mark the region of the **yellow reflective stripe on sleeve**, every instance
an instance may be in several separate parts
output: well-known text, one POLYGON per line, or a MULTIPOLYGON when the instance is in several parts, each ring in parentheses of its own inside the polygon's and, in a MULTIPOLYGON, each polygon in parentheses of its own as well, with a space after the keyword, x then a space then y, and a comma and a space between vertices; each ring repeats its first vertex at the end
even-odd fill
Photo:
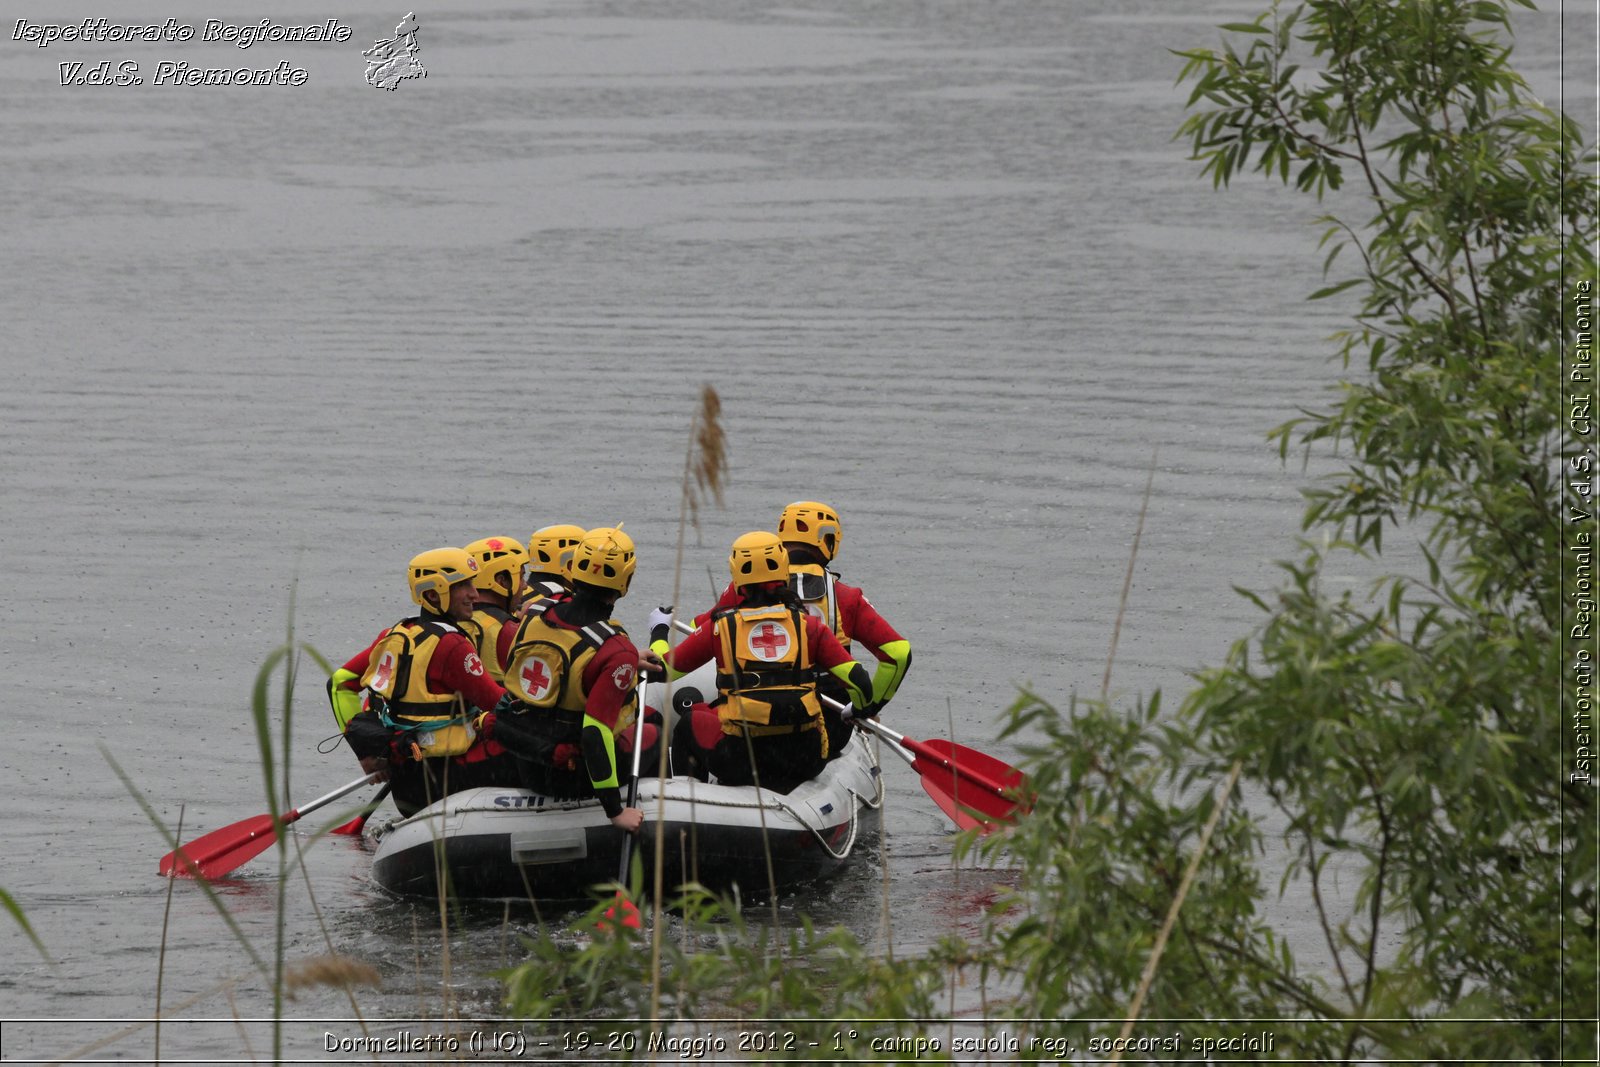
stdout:
POLYGON ((328 690, 333 713, 341 732, 343 732, 351 718, 362 711, 360 691, 344 688, 344 683, 357 679, 361 676, 339 667, 333 674, 328 684, 328 690))
POLYGON ((879 651, 890 657, 888 661, 879 661, 874 674, 872 688, 874 702, 881 704, 891 700, 897 691, 908 668, 911 656, 911 646, 905 639, 886 643, 879 651))
POLYGON ((866 701, 867 695, 858 685, 852 674, 859 669, 861 676, 865 676, 865 669, 856 661, 852 660, 845 663, 828 668, 829 672, 841 681, 846 687, 849 693, 852 704, 859 707, 866 701))
POLYGON ((610 766, 609 776, 604 780, 595 780, 591 777, 592 784, 596 790, 611 787, 619 787, 615 740, 613 732, 597 720, 585 714, 582 721, 582 729, 586 730, 591 726, 599 730, 610 766))
POLYGON ((676 669, 667 658, 670 650, 669 642, 665 639, 661 639, 651 643, 650 650, 660 656, 666 665, 667 679, 674 682, 692 672, 676 669))

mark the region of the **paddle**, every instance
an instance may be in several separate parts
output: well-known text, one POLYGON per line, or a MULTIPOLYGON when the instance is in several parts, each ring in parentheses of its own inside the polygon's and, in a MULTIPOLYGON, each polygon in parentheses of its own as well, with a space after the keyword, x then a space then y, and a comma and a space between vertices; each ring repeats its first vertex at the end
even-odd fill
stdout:
POLYGON ((158 872, 164 876, 217 878, 227 875, 272 845, 280 829, 308 814, 376 780, 368 774, 274 820, 269 812, 230 825, 189 842, 163 857, 158 872))
MULTIPOLYGON (((906 737, 871 718, 846 718, 889 743, 890 747, 917 771, 927 795, 962 829, 982 828, 986 833, 1015 821, 1018 815, 1031 810, 1026 778, 1021 771, 983 752, 945 740, 920 741, 906 737)), ((843 714, 851 707, 823 696, 823 700, 843 714)))
MULTIPOLYGON (((643 928, 638 908, 626 897, 624 887, 628 886, 633 845, 636 834, 628 833, 624 836, 618 880, 620 886, 616 891, 613 904, 605 912, 597 927, 603 930, 612 930, 612 921, 620 921, 621 927, 638 930, 643 928)), ((644 687, 641 683, 636 690, 638 706, 633 751, 633 763, 626 804, 629 808, 636 806, 640 771, 643 730, 647 709, 644 697, 644 687)))
MULTIPOLYGON (((904 736, 870 718, 851 719, 850 706, 819 693, 820 698, 843 716, 888 742, 893 750, 917 771, 927 795, 962 829, 981 827, 986 833, 1015 821, 1019 814, 1032 810, 1026 776, 1019 769, 977 750, 944 740, 918 741, 904 736)), ((695 628, 683 620, 674 620, 679 631, 691 634, 695 628)))
MULTIPOLYGON (((647 707, 645 703, 644 687, 641 683, 636 688, 637 705, 632 768, 626 803, 627 807, 636 807, 640 773, 642 744, 647 707)), ((623 843, 618 881, 624 886, 628 885, 632 849, 636 834, 627 832, 623 843)))
POLYGON ((388 796, 392 789, 392 781, 385 783, 382 789, 368 804, 364 810, 359 816, 347 823, 328 831, 336 835, 359 836, 370 817, 388 796))

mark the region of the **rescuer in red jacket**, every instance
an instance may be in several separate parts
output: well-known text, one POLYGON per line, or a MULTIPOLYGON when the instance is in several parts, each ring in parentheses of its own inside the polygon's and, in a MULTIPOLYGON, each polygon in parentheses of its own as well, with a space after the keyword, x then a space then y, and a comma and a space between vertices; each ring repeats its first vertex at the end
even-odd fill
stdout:
POLYGON ((865 668, 852 659, 821 619, 807 612, 789 590, 789 555, 776 535, 758 531, 743 535, 733 543, 729 564, 736 603, 712 612, 685 640, 663 658, 674 678, 716 659, 718 698, 715 706, 697 705, 681 717, 672 742, 692 773, 702 763, 723 785, 755 784, 785 793, 819 773, 829 756, 829 741, 818 696, 818 678, 834 677, 857 707, 865 710, 872 682, 865 668))
MULTIPOLYGON (((552 595, 529 603, 506 651, 506 684, 514 700, 496 716, 496 736, 520 761, 527 786, 546 795, 563 798, 597 797, 611 822, 628 833, 638 831, 643 812, 622 802, 619 752, 631 753, 633 744, 634 692, 641 656, 621 625, 612 616, 616 600, 627 593, 636 565, 633 541, 618 528, 599 528, 588 532, 574 550, 569 569, 572 593, 552 595)), ((646 723, 643 745, 646 754, 654 744, 658 727, 646 723)))
POLYGON ((350 658, 329 680, 329 693, 346 740, 366 771, 384 773, 392 783, 394 800, 402 815, 409 815, 452 792, 479 785, 515 784, 515 768, 492 738, 492 716, 486 716, 504 697, 504 690, 490 678, 473 641, 460 627, 473 616, 477 596, 472 581, 477 571, 476 560, 462 548, 432 549, 413 558, 408 566, 408 584, 420 612, 386 629, 362 652, 350 658), (360 690, 369 692, 369 708, 361 710, 360 690))
MULTIPOLYGON (((911 663, 911 645, 874 607, 860 588, 842 582, 829 567, 842 545, 842 523, 836 511, 827 504, 801 500, 783 508, 776 531, 789 557, 789 586, 806 610, 822 619, 848 653, 858 644, 878 659, 866 705, 857 706, 875 716, 895 695, 911 663)), ((835 709, 825 703, 823 714, 830 741, 830 758, 839 755, 852 730, 835 709)), ((822 693, 842 703, 849 696, 833 678, 822 679, 822 693)), ((737 584, 728 585, 711 611, 733 607, 738 601, 737 584)), ((666 633, 653 625, 650 647, 663 656, 666 650, 666 633)), ((710 612, 695 617, 696 626, 704 622, 710 612)))

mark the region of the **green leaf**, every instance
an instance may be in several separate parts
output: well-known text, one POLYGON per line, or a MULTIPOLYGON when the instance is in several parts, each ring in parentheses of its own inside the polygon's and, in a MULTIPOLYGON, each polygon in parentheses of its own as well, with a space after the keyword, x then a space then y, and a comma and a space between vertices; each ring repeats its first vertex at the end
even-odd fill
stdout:
POLYGON ((1331 286, 1316 290, 1307 297, 1308 300, 1321 300, 1345 291, 1360 283, 1362 279, 1356 278, 1344 281, 1331 286))
POLYGON ((12 896, 5 889, 0 889, 0 904, 27 936, 41 957, 48 962, 53 962, 43 943, 39 938, 29 923, 23 911, 12 896))

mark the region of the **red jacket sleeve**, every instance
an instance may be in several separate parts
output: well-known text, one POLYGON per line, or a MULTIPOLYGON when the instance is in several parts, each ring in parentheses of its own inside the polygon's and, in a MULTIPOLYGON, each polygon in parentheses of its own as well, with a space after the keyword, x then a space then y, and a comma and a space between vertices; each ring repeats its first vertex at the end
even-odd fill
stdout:
POLYGON ((884 645, 904 639, 876 610, 859 588, 836 582, 835 592, 838 602, 842 626, 853 642, 859 642, 875 655, 880 661, 886 661, 890 658, 879 651, 884 645))
POLYGON ((853 662, 853 657, 845 650, 831 630, 819 617, 808 614, 804 616, 807 635, 807 643, 811 650, 814 663, 818 666, 825 669, 853 662))
POLYGON ((715 639, 715 628, 707 622, 702 622, 695 631, 669 652, 665 659, 670 668, 678 672, 687 673, 720 655, 719 643, 715 639))
POLYGON ((621 710, 633 692, 639 656, 638 650, 626 636, 619 634, 608 639, 597 651, 584 673, 583 682, 587 695, 586 714, 614 731, 621 710))
POLYGON ((459 632, 452 632, 442 636, 429 664, 427 679, 430 689, 438 693, 460 692, 469 704, 486 711, 494 708, 504 694, 505 690, 490 678, 471 640, 459 632))

